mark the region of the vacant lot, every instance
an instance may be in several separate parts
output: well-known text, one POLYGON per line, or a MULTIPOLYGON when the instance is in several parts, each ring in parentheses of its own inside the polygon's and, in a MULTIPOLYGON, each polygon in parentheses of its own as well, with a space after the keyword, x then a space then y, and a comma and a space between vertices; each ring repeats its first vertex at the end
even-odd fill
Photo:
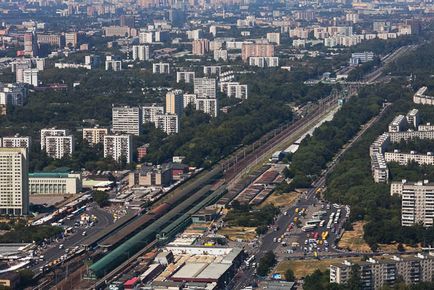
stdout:
POLYGON ((353 223, 353 230, 351 231, 345 231, 338 245, 341 248, 345 249, 349 249, 353 251, 370 253, 372 251, 371 250, 368 244, 364 241, 363 236, 364 232, 363 231, 364 222, 360 221, 360 222, 353 223))
POLYGON ((241 240, 245 241, 249 241, 253 240, 256 236, 256 228, 254 227, 225 227, 218 231, 218 235, 219 234, 226 236, 229 240, 234 241, 241 240))
POLYGON ((292 192, 280 194, 273 193, 258 207, 262 207, 266 205, 272 204, 277 207, 282 207, 287 206, 291 204, 296 200, 297 200, 300 195, 300 193, 294 191, 292 192))

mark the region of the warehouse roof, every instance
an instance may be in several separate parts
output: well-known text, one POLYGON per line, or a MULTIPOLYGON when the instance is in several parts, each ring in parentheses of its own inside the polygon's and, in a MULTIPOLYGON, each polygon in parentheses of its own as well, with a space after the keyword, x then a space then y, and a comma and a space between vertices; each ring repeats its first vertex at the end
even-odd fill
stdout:
POLYGON ((194 278, 198 276, 208 265, 208 263, 186 263, 184 266, 173 275, 171 276, 174 278, 180 279, 185 278, 194 278))
POLYGON ((232 264, 215 263, 211 263, 195 278, 206 279, 213 279, 218 280, 221 276, 225 274, 232 265, 232 264))

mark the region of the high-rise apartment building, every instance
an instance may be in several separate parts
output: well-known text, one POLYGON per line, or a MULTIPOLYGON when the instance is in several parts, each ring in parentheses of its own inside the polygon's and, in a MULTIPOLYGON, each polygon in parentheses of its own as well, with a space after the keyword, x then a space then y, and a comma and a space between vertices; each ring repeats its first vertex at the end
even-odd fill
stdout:
POLYGON ((410 182, 404 180, 401 182, 392 182, 391 184, 390 191, 391 195, 396 195, 401 196, 402 201, 401 210, 401 222, 402 226, 412 226, 420 223, 427 227, 432 227, 434 224, 434 183, 429 183, 428 181, 410 182))
POLYGON ((41 150, 43 150, 45 148, 46 144, 46 137, 51 136, 66 136, 68 133, 68 131, 64 129, 60 129, 52 128, 50 129, 42 129, 40 132, 40 140, 41 150))
POLYGON ((155 104, 149 104, 142 107, 143 121, 141 122, 146 123, 154 123, 156 120, 156 115, 160 114, 164 114, 164 106, 162 105, 157 104, 153 103, 155 104))
POLYGON ((45 150, 48 156, 55 159, 60 159, 66 156, 71 156, 74 150, 74 138, 71 134, 66 136, 49 136, 45 137, 45 150))
POLYGON ((143 45, 136 45, 132 46, 132 59, 134 60, 145 61, 149 60, 150 56, 150 50, 149 46, 143 45))
POLYGON ((201 56, 206 54, 209 50, 209 43, 210 43, 208 39, 200 39, 196 40, 193 40, 192 43, 192 54, 201 56))
POLYGON ((199 110, 204 112, 212 116, 213 117, 217 117, 218 113, 218 102, 216 98, 206 97, 198 97, 196 100, 196 110, 199 110))
POLYGON ((250 44, 245 42, 242 46, 242 60, 246 62, 247 60, 248 62, 249 57, 273 57, 274 55, 274 46, 273 44, 265 43, 256 43, 250 44))
POLYGON ((195 78, 194 81, 194 93, 197 97, 198 98, 203 98, 207 97, 212 98, 216 98, 216 79, 212 78, 195 78))
POLYGON ((65 42, 66 46, 74 47, 74 48, 78 46, 78 33, 76 32, 68 32, 66 33, 65 34, 65 42))
POLYGON ((17 83, 22 83, 32 85, 36 87, 37 85, 38 87, 38 69, 26 68, 28 69, 17 69, 16 73, 17 77, 17 83), (19 80, 18 78, 19 76, 19 80))
POLYGON ((36 57, 38 54, 38 48, 37 41, 37 37, 35 32, 24 33, 24 55, 32 57, 36 57))
POLYGON ((155 127, 158 128, 162 129, 165 133, 169 135, 171 134, 175 134, 179 132, 179 125, 178 116, 179 115, 166 113, 167 114, 156 115, 155 127))
POLYGON ((169 63, 165 63, 159 62, 161 63, 153 63, 153 74, 169 74, 170 72, 170 65, 169 63))
POLYGON ((271 33, 267 33, 266 38, 270 43, 273 43, 277 45, 280 45, 280 33, 278 32, 269 32, 271 33))
POLYGON ((139 136, 142 126, 142 110, 138 107, 133 107, 125 106, 121 107, 112 107, 112 133, 123 133, 135 135, 139 136))
POLYGON ((180 83, 182 81, 185 83, 192 83, 194 80, 195 76, 195 72, 177 72, 177 83, 180 83))
POLYGON ((17 135, 13 137, 6 137, 0 138, 0 147, 13 148, 30 148, 31 142, 31 138, 27 136, 26 137, 17 135))
POLYGON ((28 214, 29 200, 29 188, 28 165, 27 148, 0 148, 0 215, 8 215, 19 216, 28 214))
POLYGON ((182 114, 184 106, 183 105, 183 92, 180 90, 174 90, 166 93, 166 113, 169 114, 175 114, 180 116, 182 114))
POLYGON ((358 264, 361 285, 360 290, 375 290, 387 285, 393 285, 402 279, 405 284, 411 284, 423 282, 432 281, 433 276, 434 258, 432 255, 426 255, 418 254, 412 257, 384 256, 379 259, 369 258, 368 260, 353 263, 348 261, 337 264, 330 265, 330 283, 345 284, 350 280, 354 264, 358 264))
POLYGON ((109 158, 110 157, 119 162, 123 160, 128 163, 132 162, 132 135, 105 135, 104 138, 104 158, 109 158))
POLYGON ((13 83, 6 84, 0 83, 0 104, 5 105, 19 106, 23 106, 27 98, 27 91, 24 85, 20 84, 11 84, 13 83))
POLYGON ((213 65, 209 66, 204 66, 203 68, 203 72, 205 76, 217 75, 217 76, 221 74, 221 66, 218 66, 213 65))
POLYGON ((93 145, 100 144, 98 143, 103 143, 104 139, 104 136, 108 134, 108 129, 106 128, 102 128, 96 127, 94 128, 83 128, 83 140, 85 140, 88 144, 93 145))

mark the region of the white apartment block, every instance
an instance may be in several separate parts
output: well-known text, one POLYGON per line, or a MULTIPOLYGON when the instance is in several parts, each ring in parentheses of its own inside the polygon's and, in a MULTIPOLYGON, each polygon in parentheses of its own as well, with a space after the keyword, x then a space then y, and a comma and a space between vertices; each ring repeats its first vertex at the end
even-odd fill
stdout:
POLYGON ((28 186, 29 182, 28 175, 28 161, 27 150, 24 148, 0 148, 0 215, 8 215, 19 216, 28 214, 29 200, 29 191, 28 186))
POLYGON ((216 79, 212 78, 195 78, 194 81, 194 93, 197 97, 198 98, 205 98, 207 97, 212 98, 216 98, 216 79))
POLYGON ((31 85, 36 87, 37 85, 38 87, 38 69, 32 69, 28 68, 30 69, 25 69, 22 71, 23 79, 22 83, 31 85))
POLYGON ((135 135, 140 135, 142 124, 142 109, 138 107, 121 106, 123 107, 112 107, 112 133, 123 133, 135 135))
POLYGON ((395 117, 389 125, 388 130, 390 132, 400 132, 407 128, 407 121, 404 115, 399 115, 395 117))
POLYGON ((154 104, 156 103, 152 104, 149 104, 142 107, 142 114, 143 116, 142 123, 155 123, 157 119, 156 118, 157 114, 158 115, 164 114, 164 106, 159 104, 154 104))
POLYGON ((428 122, 428 123, 422 125, 418 125, 417 130, 420 131, 434 131, 434 125, 430 125, 432 124, 428 122))
MULTIPOLYGON (((401 278, 406 285, 424 282, 432 281, 433 276, 434 260, 433 256, 429 254, 425 255, 417 254, 413 256, 402 257, 398 256, 384 256, 380 259, 370 258, 365 261, 354 262, 359 266, 361 290, 372 290, 379 289, 386 285, 395 285, 401 278)), ((353 263, 345 260, 343 263, 330 265, 330 283, 346 284, 352 276, 351 274, 353 263)))
POLYGON ((432 227, 434 224, 434 184, 427 181, 409 182, 405 180, 401 182, 392 182, 390 189, 391 195, 400 195, 402 200, 401 219, 402 226, 412 226, 421 223, 426 227, 432 227))
POLYGON ((430 151, 426 155, 422 154, 417 154, 413 151, 412 150, 409 154, 407 153, 402 153, 395 150, 395 152, 385 152, 384 157, 386 162, 396 162, 400 164, 401 165, 407 165, 412 162, 415 162, 420 165, 434 165, 434 155, 432 155, 430 151))
POLYGON ((434 131, 402 131, 404 132, 390 133, 389 132, 391 142, 399 142, 403 140, 409 140, 417 138, 420 139, 434 139, 434 131))
POLYGON ((192 83, 194 80, 195 76, 195 72, 177 72, 176 82, 178 83, 182 82, 187 83, 192 83))
POLYGON ((387 183, 389 179, 389 171, 383 154, 378 153, 374 153, 372 157, 371 158, 371 170, 374 181, 374 182, 379 183, 387 183))
POLYGON ((101 143, 103 143, 104 137, 104 136, 108 134, 108 129, 106 128, 102 128, 97 127, 93 128, 83 128, 82 137, 83 135, 83 140, 84 140, 90 145, 95 145, 101 143))
POLYGON ((192 104, 195 108, 196 100, 197 98, 195 94, 184 94, 183 97, 183 104, 185 109, 189 104, 192 104))
POLYGON ((6 137, 0 138, 0 147, 11 148, 30 148, 31 144, 31 138, 27 136, 17 136, 19 135, 12 137, 6 137))
POLYGON ((212 116, 213 117, 217 117, 218 113, 218 102, 216 98, 206 97, 197 97, 196 102, 196 110, 199 110, 204 112, 212 116))
POLYGON ((154 37, 153 32, 140 32, 139 35, 139 43, 142 44, 150 44, 154 42, 154 37))
POLYGON ((413 109, 409 111, 406 116, 407 123, 412 125, 414 128, 418 128, 418 126, 420 122, 420 115, 418 110, 417 109, 413 109))
POLYGON ((111 70, 112 71, 121 71, 122 69, 122 61, 118 59, 116 59, 112 56, 108 55, 109 56, 106 56, 105 66, 105 70, 107 71, 111 70))
POLYGON ((132 59, 134 60, 145 61, 149 60, 150 56, 150 50, 149 46, 143 45, 133 45, 132 48, 132 59))
POLYGON ((66 156, 71 156, 74 150, 74 138, 71 134, 67 136, 49 136, 45 137, 45 150, 48 156, 55 159, 60 159, 66 156))
POLYGON ((132 162, 132 135, 106 135, 104 138, 104 158, 112 158, 118 162, 124 159, 128 163, 132 162))
POLYGON ((251 66, 255 66, 263 68, 266 67, 278 67, 279 65, 279 58, 277 57, 249 57, 249 65, 251 66))
POLYGON ((370 148, 370 154, 371 158, 375 153, 383 154, 390 143, 390 137, 389 133, 384 133, 378 137, 377 138, 371 145, 370 148))
POLYGON ((179 131, 179 125, 178 116, 175 114, 165 113, 167 114, 160 114, 156 115, 155 128, 159 128, 169 135, 178 133, 179 131))
POLYGON ((46 145, 46 137, 51 136, 65 136, 68 134, 68 130, 64 129, 60 129, 53 128, 49 129, 41 129, 40 134, 41 149, 42 151, 45 147, 46 145))
POLYGON ((249 86, 240 84, 237 82, 221 82, 220 85, 220 91, 224 93, 229 97, 234 97, 240 99, 247 99, 248 97, 248 87, 249 86))
POLYGON ((225 49, 221 49, 215 49, 213 53, 214 55, 214 60, 217 61, 221 61, 219 60, 226 61, 228 60, 228 51, 225 49))
POLYGON ((434 105, 434 96, 431 96, 425 95, 425 91, 426 92, 428 88, 426 86, 422 86, 413 96, 413 102, 417 104, 428 105, 434 105))
POLYGON ((81 174, 77 173, 48 173, 29 173, 29 190, 30 194, 74 194, 79 193, 82 189, 82 179, 81 174))
POLYGON ((14 84, 10 83, 6 84, 0 83, 0 104, 2 105, 23 106, 27 98, 27 91, 23 84, 14 84))
POLYGON ((217 76, 221 74, 221 66, 204 66, 203 68, 203 72, 205 76, 210 76, 215 75, 217 76))
POLYGON ((153 63, 153 74, 170 74, 170 65, 169 63, 165 63, 159 62, 161 63, 153 63))
POLYGON ((269 43, 274 43, 272 44, 280 45, 280 33, 278 32, 271 32, 266 34, 266 39, 267 39, 269 43))

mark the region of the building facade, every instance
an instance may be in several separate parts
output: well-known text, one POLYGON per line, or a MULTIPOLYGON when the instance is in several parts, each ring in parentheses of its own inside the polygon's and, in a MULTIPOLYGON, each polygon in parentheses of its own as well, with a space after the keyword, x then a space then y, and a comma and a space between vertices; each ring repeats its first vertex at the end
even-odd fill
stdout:
POLYGON ((112 158, 118 162, 122 161, 123 159, 128 163, 132 163, 132 135, 105 135, 104 138, 104 158, 112 158))
POLYGON ((141 108, 137 107, 121 106, 123 107, 112 107, 112 133, 123 133, 130 134, 138 136, 140 134, 142 126, 142 112, 141 108))

